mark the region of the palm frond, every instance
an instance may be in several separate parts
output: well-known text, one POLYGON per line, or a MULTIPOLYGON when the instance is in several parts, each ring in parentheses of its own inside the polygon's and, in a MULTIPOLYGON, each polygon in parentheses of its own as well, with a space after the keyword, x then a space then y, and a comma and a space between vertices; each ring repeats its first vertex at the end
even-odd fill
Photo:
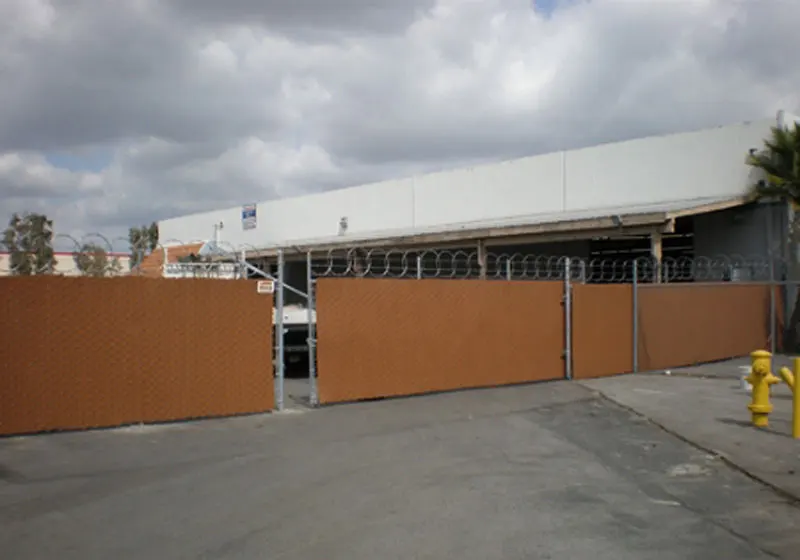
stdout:
POLYGON ((800 203, 800 127, 796 124, 788 128, 772 127, 770 133, 770 137, 764 140, 764 146, 762 150, 750 153, 747 158, 748 165, 762 171, 764 177, 751 187, 751 193, 758 197, 778 197, 788 199, 800 203))

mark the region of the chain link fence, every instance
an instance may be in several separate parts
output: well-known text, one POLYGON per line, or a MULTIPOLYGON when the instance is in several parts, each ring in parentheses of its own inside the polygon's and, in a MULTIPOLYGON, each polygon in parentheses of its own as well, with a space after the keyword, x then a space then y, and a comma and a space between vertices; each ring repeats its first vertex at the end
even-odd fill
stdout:
MULTIPOLYGON (((769 284, 777 288, 766 292, 769 298, 769 340, 773 351, 779 327, 778 315, 789 317, 792 298, 788 293, 781 295, 780 285, 788 289, 794 284, 788 277, 789 268, 781 258, 733 255, 655 258, 648 256, 635 258, 537 255, 532 253, 443 249, 359 248, 316 250, 300 247, 267 250, 249 245, 234 245, 221 241, 168 239, 157 243, 132 246, 127 238, 110 238, 96 233, 79 238, 65 235, 54 236, 52 256, 0 254, 0 276, 34 275, 107 277, 112 276, 139 276, 165 278, 212 278, 226 280, 249 278, 266 281, 274 290, 274 365, 276 409, 284 407, 285 356, 307 352, 310 405, 318 403, 316 346, 318 333, 316 292, 317 280, 327 278, 460 279, 484 279, 490 281, 546 281, 562 283, 564 296, 566 331, 571 332, 571 286, 587 284, 632 284, 635 311, 637 286, 677 286, 688 283, 715 284, 769 284), (283 300, 288 293, 297 304, 283 300)), ((571 377, 571 363, 568 358, 565 362, 567 378, 571 377)), ((569 356, 570 346, 563 350, 569 356)))

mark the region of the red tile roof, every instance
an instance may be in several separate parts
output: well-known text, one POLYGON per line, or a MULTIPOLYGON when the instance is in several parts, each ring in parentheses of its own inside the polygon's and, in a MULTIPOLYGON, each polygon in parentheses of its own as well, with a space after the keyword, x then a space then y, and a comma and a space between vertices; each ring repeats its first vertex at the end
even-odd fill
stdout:
POLYGON ((192 254, 197 254, 205 243, 192 244, 165 248, 158 248, 144 258, 140 264, 134 270, 134 274, 150 277, 163 277, 163 269, 165 252, 166 254, 166 263, 177 263, 180 258, 188 256, 192 254))

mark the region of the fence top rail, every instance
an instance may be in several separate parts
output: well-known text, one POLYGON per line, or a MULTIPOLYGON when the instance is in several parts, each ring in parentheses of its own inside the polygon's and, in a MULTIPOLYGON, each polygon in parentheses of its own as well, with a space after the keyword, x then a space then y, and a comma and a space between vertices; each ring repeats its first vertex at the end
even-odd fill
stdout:
POLYGON ((764 287, 781 285, 782 283, 778 282, 750 280, 743 281, 729 281, 725 282, 713 281, 672 282, 650 283, 641 283, 638 288, 645 289, 672 288, 678 289, 683 288, 694 288, 699 287, 716 288, 721 286, 727 286, 764 287))

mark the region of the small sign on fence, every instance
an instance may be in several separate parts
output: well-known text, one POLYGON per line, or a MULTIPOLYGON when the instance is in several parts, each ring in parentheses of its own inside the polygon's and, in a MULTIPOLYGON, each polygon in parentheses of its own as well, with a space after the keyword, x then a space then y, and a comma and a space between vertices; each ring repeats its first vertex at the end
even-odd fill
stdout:
POLYGON ((261 280, 257 282, 257 294, 270 294, 274 293, 274 280, 261 280))

